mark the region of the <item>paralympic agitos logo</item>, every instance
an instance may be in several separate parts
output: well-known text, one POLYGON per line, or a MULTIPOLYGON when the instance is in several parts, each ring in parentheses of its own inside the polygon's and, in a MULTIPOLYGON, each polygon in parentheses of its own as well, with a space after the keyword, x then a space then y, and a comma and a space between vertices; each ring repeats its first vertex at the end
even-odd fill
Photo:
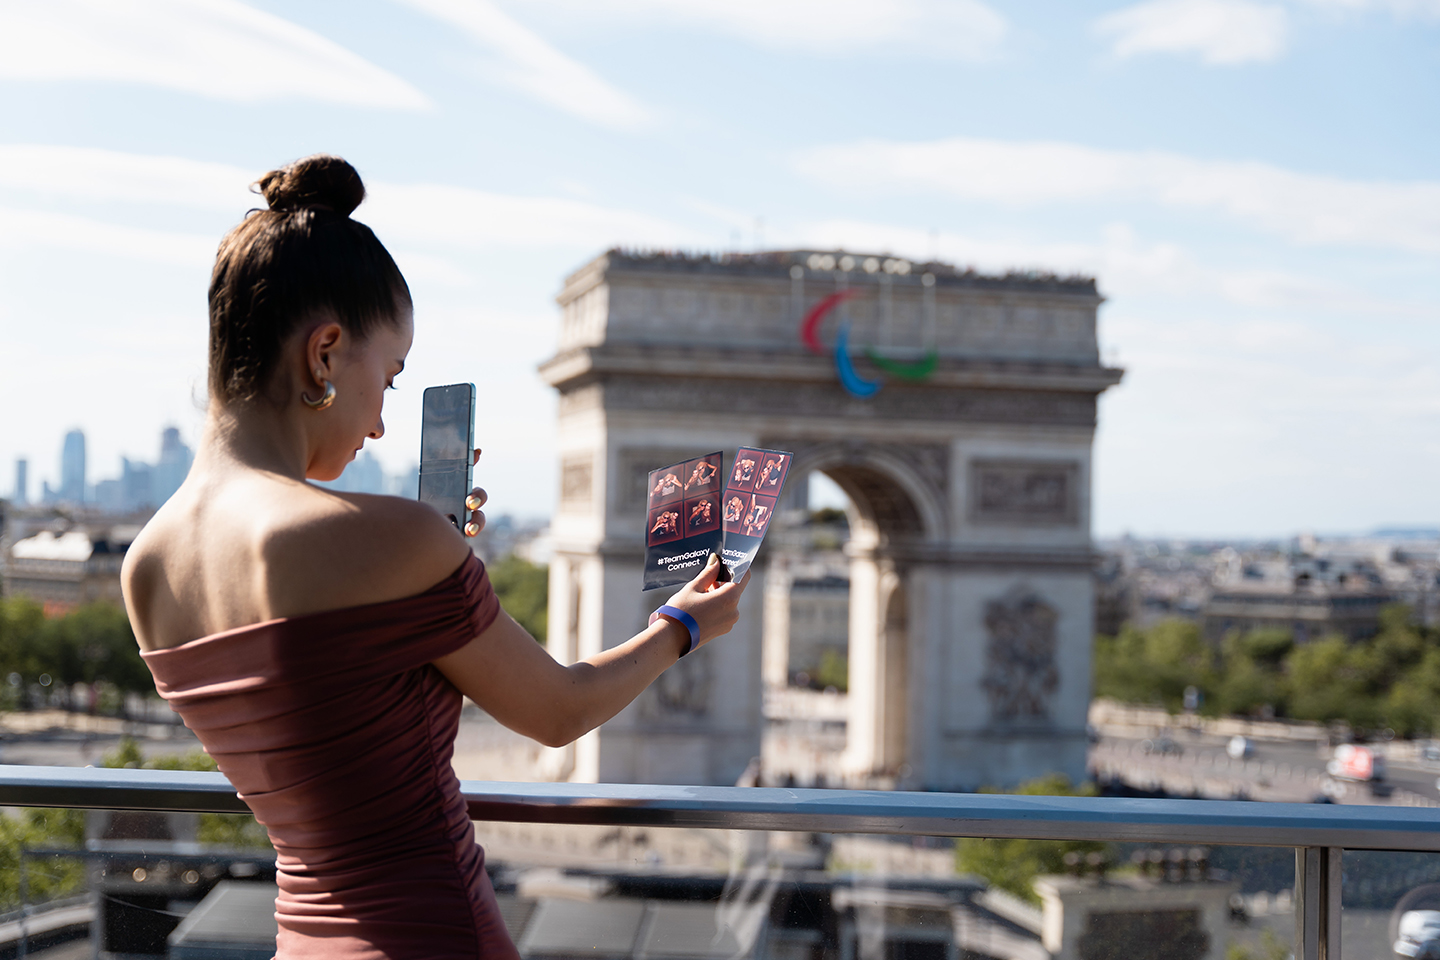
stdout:
MULTIPOLYGON (((799 329, 800 339, 809 351, 817 355, 832 353, 837 373, 843 388, 856 398, 867 398, 877 393, 885 383, 884 377, 866 379, 857 372, 851 355, 849 338, 850 326, 848 319, 839 324, 833 349, 828 352, 818 337, 819 326, 828 313, 846 301, 859 296, 860 290, 851 288, 840 290, 823 298, 805 314, 799 329)), ((863 353, 875 368, 898 379, 915 382, 923 381, 932 376, 938 365, 938 350, 932 345, 920 359, 908 362, 884 356, 873 347, 864 348, 863 353)), ((927 275, 927 288, 935 282, 927 275)))

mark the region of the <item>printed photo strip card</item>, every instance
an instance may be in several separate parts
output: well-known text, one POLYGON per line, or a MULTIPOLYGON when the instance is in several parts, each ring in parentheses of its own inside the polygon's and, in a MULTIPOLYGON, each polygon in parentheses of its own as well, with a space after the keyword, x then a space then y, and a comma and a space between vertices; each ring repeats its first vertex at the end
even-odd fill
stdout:
POLYGON ((711 553, 721 553, 724 537, 720 520, 720 494, 723 478, 723 460, 720 451, 651 471, 648 476, 646 534, 646 555, 642 587, 647 590, 687 583, 707 565, 711 553))
POLYGON ((703 570, 712 552, 720 554, 726 566, 721 579, 740 579, 753 562, 775 511, 793 455, 788 452, 741 447, 730 471, 726 473, 721 452, 686 460, 648 473, 646 532, 646 554, 642 589, 649 590, 686 583, 703 570))
POLYGON ((738 580, 745 575, 756 556, 776 509, 792 457, 790 452, 743 447, 738 452, 726 480, 722 501, 724 540, 722 557, 733 579, 738 580))

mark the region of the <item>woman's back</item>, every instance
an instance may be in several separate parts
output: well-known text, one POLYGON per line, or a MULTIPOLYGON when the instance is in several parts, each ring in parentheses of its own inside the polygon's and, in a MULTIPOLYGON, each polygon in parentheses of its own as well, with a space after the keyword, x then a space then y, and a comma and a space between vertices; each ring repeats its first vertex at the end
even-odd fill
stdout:
POLYGON ((461 705, 461 695, 430 663, 470 642, 493 622, 500 609, 479 561, 472 556, 455 573, 419 596, 257 623, 144 654, 159 691, 192 729, 270 834, 277 851, 279 950, 285 957, 363 958, 513 956, 450 761, 461 705))
POLYGON ((404 597, 422 592, 452 572, 468 551, 443 519, 420 503, 388 497, 339 493, 225 461, 202 441, 201 453, 185 483, 148 523, 127 554, 123 579, 133 622, 142 650, 166 649, 200 637, 280 617, 291 617, 404 597))

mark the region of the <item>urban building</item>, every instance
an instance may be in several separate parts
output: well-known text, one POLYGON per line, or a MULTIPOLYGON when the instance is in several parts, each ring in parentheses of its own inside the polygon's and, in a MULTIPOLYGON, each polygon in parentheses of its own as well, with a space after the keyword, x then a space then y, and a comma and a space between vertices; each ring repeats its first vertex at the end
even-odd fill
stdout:
POLYGON ((332 481, 317 481, 317 485, 341 492, 393 495, 413 499, 419 494, 418 463, 395 474, 386 473, 383 464, 366 448, 346 467, 341 476, 332 481))
POLYGON ((86 501, 87 482, 86 442, 84 432, 75 428, 66 434, 63 442, 59 488, 53 492, 53 498, 66 503, 79 504, 86 501))
POLYGON ((1217 642, 1233 630, 1287 629, 1299 644, 1328 635, 1340 635, 1352 640, 1366 639, 1378 632, 1380 610, 1393 599, 1376 564, 1370 557, 1299 555, 1267 560, 1248 560, 1237 551, 1227 548, 1219 551, 1212 592, 1201 611, 1205 637, 1217 642))
POLYGON ((24 458, 17 458, 15 465, 15 482, 12 500, 16 506, 23 507, 28 504, 28 460, 24 458))
MULTIPOLYGON (((842 488, 854 508, 847 547, 849 688, 845 748, 834 764, 842 782, 947 789, 1016 783, 1055 771, 1083 780, 1094 610, 1090 524, 1090 463, 1098 396, 1122 376, 1100 362, 1095 330, 1100 298, 1093 280, 1027 273, 992 277, 944 264, 838 251, 793 250, 713 257, 611 250, 565 279, 558 351, 540 370, 559 393, 560 498, 553 522, 548 648, 566 662, 593 654, 640 629, 660 599, 641 594, 647 472, 697 454, 749 445, 794 453, 787 487, 821 471, 842 488)), ((751 605, 727 640, 686 657, 617 717, 565 750, 553 774, 578 780, 734 784, 761 750, 766 603, 751 605)), ((770 557, 753 567, 751 590, 765 594, 770 557)))
POLYGON ((1133 960, 1225 960, 1232 944, 1232 903, 1240 891, 1240 883, 1194 862, 1161 861, 1158 877, 1147 868, 1132 876, 1082 875, 1039 876, 1032 884, 1043 901, 1043 947, 1051 960, 1089 960, 1096 957, 1124 956, 1133 960))
POLYGON ((332 481, 317 481, 318 485, 341 492, 376 494, 384 494, 389 492, 386 476, 381 463, 370 450, 366 449, 361 451, 351 463, 347 465, 341 476, 332 481))
POLYGON ((171 426, 162 431, 159 458, 154 464, 125 457, 121 457, 121 473, 119 477, 102 480, 95 484, 92 501, 104 513, 118 514, 157 509, 169 499, 184 481, 193 462, 193 453, 181 438, 178 428, 171 426))
POLYGON ((846 576, 826 575, 821 577, 801 578, 791 581, 788 634, 787 680, 797 686, 835 685, 836 677, 830 676, 833 664, 846 664, 848 660, 849 604, 850 583, 846 576))
POLYGON ((115 525, 75 526, 45 529, 11 543, 0 575, 3 579, 3 595, 7 597, 26 597, 45 605, 47 614, 62 613, 90 602, 101 601, 123 604, 119 573, 125 553, 141 529, 139 522, 115 525))
POLYGON ((839 549, 802 549, 813 545, 814 537, 793 536, 811 532, 812 528, 776 529, 767 567, 763 647, 765 684, 776 687, 791 686, 821 688, 835 683, 832 675, 821 681, 822 667, 845 669, 848 665, 850 592, 848 560, 839 549))
POLYGON ((1378 631, 1381 611, 1392 602, 1408 606, 1417 622, 1433 626, 1440 622, 1440 537, 1374 533, 1357 537, 1298 537, 1289 542, 1201 542, 1123 539, 1105 544, 1096 568, 1098 635, 1113 635, 1126 623, 1143 629, 1165 618, 1202 622, 1206 636, 1217 641, 1229 631, 1274 627, 1292 632, 1300 643, 1329 633, 1362 640, 1378 631))
POLYGON ((178 428, 172 426, 163 429, 159 457, 152 470, 151 493, 157 507, 166 502, 183 483, 193 462, 193 453, 181 438, 178 428))

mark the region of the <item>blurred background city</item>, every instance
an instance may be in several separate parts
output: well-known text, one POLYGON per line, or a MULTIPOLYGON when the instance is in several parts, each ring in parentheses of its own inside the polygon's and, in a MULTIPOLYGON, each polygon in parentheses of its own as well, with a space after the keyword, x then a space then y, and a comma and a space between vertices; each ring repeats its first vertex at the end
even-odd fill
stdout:
MULTIPOLYGON (((454 765, 463 779, 1127 796, 1440 808, 1440 324, 1440 6, 1431 0, 1122 0, 1016 5, 994 1, 368 0, 350 4, 145 0, 117 5, 0 2, 0 764, 214 768, 155 694, 122 608, 118 572, 129 543, 186 478, 205 423, 205 289, 218 238, 261 200, 246 189, 265 170, 317 150, 346 156, 371 188, 357 214, 393 251, 415 295, 416 343, 386 408, 386 436, 363 449, 332 490, 414 497, 423 387, 474 381, 489 526, 475 544, 508 611, 559 659, 570 661, 622 641, 662 599, 638 589, 644 472, 685 457, 747 442, 797 454, 736 633, 678 666, 611 723, 568 748, 541 748, 467 706, 454 765)), ((1285 957, 1293 950, 1293 855, 1285 849, 476 824, 512 932, 525 956, 880 958, 1285 957)), ((0 954, 270 957, 273 851, 249 817, 7 811, 0 819, 0 954)), ((1346 859, 1344 956, 1386 958, 1440 899, 1440 856, 1415 853, 1346 859)))

